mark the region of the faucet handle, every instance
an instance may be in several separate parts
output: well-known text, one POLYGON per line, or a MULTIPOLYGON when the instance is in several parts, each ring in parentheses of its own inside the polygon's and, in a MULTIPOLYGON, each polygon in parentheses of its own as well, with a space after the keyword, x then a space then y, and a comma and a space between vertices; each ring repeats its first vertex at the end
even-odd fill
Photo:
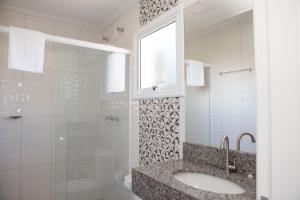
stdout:
POLYGON ((236 158, 233 158, 233 164, 228 166, 231 171, 236 171, 237 170, 236 163, 236 158))

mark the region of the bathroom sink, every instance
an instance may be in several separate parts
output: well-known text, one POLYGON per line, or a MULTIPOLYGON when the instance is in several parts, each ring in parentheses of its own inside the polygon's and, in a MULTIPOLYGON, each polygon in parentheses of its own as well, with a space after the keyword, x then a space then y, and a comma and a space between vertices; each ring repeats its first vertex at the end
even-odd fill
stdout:
POLYGON ((241 194, 245 192, 243 188, 236 184, 230 181, 220 178, 204 174, 198 173, 178 173, 174 175, 176 179, 185 184, 193 187, 196 188, 207 191, 222 194, 241 194))

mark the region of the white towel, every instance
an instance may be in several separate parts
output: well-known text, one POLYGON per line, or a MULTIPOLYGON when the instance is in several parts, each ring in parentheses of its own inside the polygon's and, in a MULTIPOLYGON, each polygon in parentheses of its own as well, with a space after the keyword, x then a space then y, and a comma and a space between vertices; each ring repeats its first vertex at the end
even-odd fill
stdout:
POLYGON ((38 32, 19 28, 13 27, 9 27, 9 49, 8 64, 8 68, 13 69, 38 73, 42 73, 43 71, 44 60, 45 42, 45 34, 38 32))
POLYGON ((191 60, 187 60, 186 62, 187 74, 187 86, 203 86, 205 85, 204 70, 204 63, 200 61, 191 60))
POLYGON ((108 55, 107 59, 106 78, 106 92, 108 93, 121 92, 125 91, 125 77, 126 73, 125 72, 126 62, 126 58, 125 54, 119 53, 112 53, 108 55))

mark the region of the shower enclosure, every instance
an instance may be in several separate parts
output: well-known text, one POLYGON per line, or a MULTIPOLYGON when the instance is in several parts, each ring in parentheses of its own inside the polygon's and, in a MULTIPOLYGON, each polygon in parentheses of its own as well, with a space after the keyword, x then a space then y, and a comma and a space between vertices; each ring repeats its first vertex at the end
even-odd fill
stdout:
POLYGON ((0 200, 123 200, 128 199, 128 194, 123 185, 123 178, 128 172, 129 159, 128 152, 128 117, 129 113, 128 102, 128 66, 129 56, 122 53, 105 51, 97 49, 80 47, 53 42, 46 42, 44 73, 38 74, 7 69, 8 34, 0 33, 0 200))

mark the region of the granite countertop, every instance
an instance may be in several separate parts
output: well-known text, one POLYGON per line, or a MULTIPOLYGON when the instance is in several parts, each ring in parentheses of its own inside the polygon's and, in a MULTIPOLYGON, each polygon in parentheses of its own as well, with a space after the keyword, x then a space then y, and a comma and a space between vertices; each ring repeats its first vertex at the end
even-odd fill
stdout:
POLYGON ((170 161, 146 167, 141 167, 132 169, 132 189, 135 194, 145 200, 216 200, 256 200, 256 178, 250 179, 243 174, 231 173, 230 176, 226 177, 225 171, 214 166, 201 164, 196 164, 188 161, 180 160, 170 161), (241 194, 219 194, 198 189, 184 184, 174 178, 173 174, 174 174, 179 172, 197 172, 206 174, 226 179, 239 185, 245 189, 245 193, 241 194))

